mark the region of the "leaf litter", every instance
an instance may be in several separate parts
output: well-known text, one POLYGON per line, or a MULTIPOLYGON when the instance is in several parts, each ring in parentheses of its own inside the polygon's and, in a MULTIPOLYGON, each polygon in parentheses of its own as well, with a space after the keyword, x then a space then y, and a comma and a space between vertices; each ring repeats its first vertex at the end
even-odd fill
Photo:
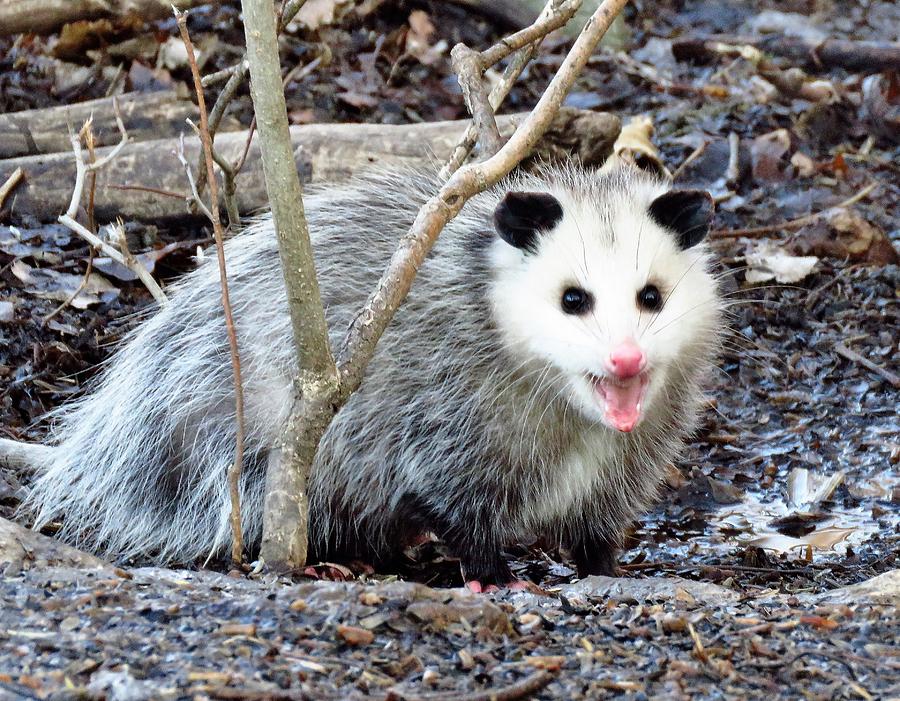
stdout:
MULTIPOLYGON (((727 49, 713 56, 685 58, 681 39, 714 34, 745 36, 772 30, 802 37, 809 27, 830 36, 873 41, 900 16, 893 2, 852 3, 845 12, 810 16, 804 3, 635 3, 628 20, 638 52, 595 54, 568 103, 650 117, 650 150, 681 184, 713 190, 722 236, 713 235, 730 304, 730 335, 703 425, 654 511, 634 527, 621 558, 623 579, 576 582, 566 554, 538 541, 511 548, 516 574, 536 581, 541 592, 498 595, 494 602, 393 580, 367 563, 311 563, 305 584, 276 581, 261 574, 132 570, 118 575, 23 565, 0 581, 0 695, 39 696, 64 687, 110 698, 170 698, 180 694, 259 698, 283 689, 313 698, 421 698, 423 694, 506 692, 535 683, 539 698, 599 698, 623 691, 642 697, 786 698, 798 690, 817 698, 887 698, 900 684, 900 672, 891 655, 899 633, 895 610, 900 498, 897 374, 898 213, 896 75, 825 71, 770 55, 727 49), (748 260, 765 240, 786 258, 818 258, 817 264, 795 280, 754 284, 746 277, 748 260), (765 8, 765 24, 752 24, 765 8)), ((446 49, 458 41, 484 47, 502 31, 491 21, 448 3, 360 3, 323 2, 336 11, 309 30, 291 27, 281 44, 287 67, 330 54, 318 69, 289 85, 288 108, 295 121, 405 122, 465 116, 446 49)), ((84 276, 87 249, 47 224, 18 222, 0 231, 0 426, 11 436, 40 440, 44 428, 34 420, 80 389, 149 300, 141 286, 94 259, 109 289, 83 308, 67 307, 46 325, 35 324, 59 304, 41 294, 77 289, 84 276)), ((162 20, 136 42, 134 26, 113 24, 73 29, 55 56, 56 37, 0 40, 0 110, 25 109, 101 97, 109 91, 158 89, 188 82, 186 70, 164 47, 173 26, 162 20)), ((242 38, 236 7, 223 3, 193 10, 192 25, 208 73, 230 66, 241 52, 242 38)), ((191 268, 189 253, 209 235, 199 226, 155 231, 131 250, 153 262, 163 281, 191 268)), ((458 564, 439 543, 427 542, 412 550, 401 576, 439 586, 459 585, 458 564)), ((564 55, 565 39, 552 38, 507 102, 510 112, 532 105, 564 55)), ((0 515, 11 516, 27 476, 0 473, 0 515)), ((246 127, 250 120, 246 85, 231 112, 246 127)))

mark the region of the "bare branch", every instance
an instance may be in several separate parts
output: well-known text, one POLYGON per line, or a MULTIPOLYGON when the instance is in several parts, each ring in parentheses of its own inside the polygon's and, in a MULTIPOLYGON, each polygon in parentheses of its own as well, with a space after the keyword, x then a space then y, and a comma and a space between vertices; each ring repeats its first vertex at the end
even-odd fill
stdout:
POLYGON ((628 0, 604 0, 588 21, 548 87, 534 109, 503 147, 486 161, 462 167, 421 209, 408 233, 403 237, 384 274, 363 309, 352 322, 339 353, 338 364, 341 375, 341 396, 346 397, 359 386, 368 361, 372 357, 377 342, 393 315, 408 293, 415 275, 445 224, 458 213, 469 198, 495 184, 517 164, 532 149, 551 123, 568 91, 612 22, 628 0))
POLYGON ((193 197, 193 201, 198 208, 211 223, 214 223, 213 215, 207 207, 198 193, 196 184, 190 164, 188 163, 184 154, 184 138, 181 134, 175 153, 176 157, 182 165, 187 176, 193 197))
POLYGON ((210 188, 210 215, 215 237, 223 306, 233 372, 235 396, 236 433, 235 459, 228 473, 231 501, 232 561, 239 566, 243 558, 243 542, 240 505, 240 484, 244 447, 244 405, 242 376, 237 338, 229 295, 224 247, 224 239, 218 207, 218 188, 214 173, 213 147, 202 84, 191 41, 187 28, 187 13, 181 13, 176 9, 174 13, 187 53, 192 73, 200 111, 200 135, 205 156, 206 173, 210 188))
POLYGON ((0 187, 0 208, 11 191, 14 189, 23 178, 24 172, 21 167, 17 167, 13 172, 0 187))
POLYGON ((483 76, 483 71, 479 53, 470 49, 463 44, 457 44, 451 53, 453 67, 458 76, 458 81, 463 93, 466 105, 473 118, 473 124, 478 134, 478 140, 485 155, 492 155, 500 149, 502 142, 483 76))
MULTIPOLYGON (((58 221, 109 257, 133 271, 162 307, 168 303, 168 299, 147 269, 136 259, 130 265, 120 251, 108 244, 78 222, 75 218, 83 194, 86 176, 99 170, 115 158, 128 143, 129 138, 116 105, 116 119, 121 135, 119 143, 104 157, 88 165, 85 161, 82 148, 80 135, 70 131, 70 140, 76 161, 76 179, 69 205, 65 213, 58 217, 58 221)), ((85 126, 89 128, 89 119, 85 126)))
POLYGON ((306 481, 319 441, 335 412, 338 376, 331 351, 302 201, 302 191, 291 144, 279 57, 275 12, 270 0, 243 0, 247 54, 250 60, 251 90, 258 126, 263 169, 277 236, 291 319, 299 373, 291 415, 279 445, 271 453, 267 474, 261 556, 272 568, 285 569, 303 564, 306 558, 307 522, 306 481))
POLYGON ((480 59, 482 70, 486 70, 512 53, 538 40, 542 39, 551 32, 564 26, 575 15, 584 0, 565 0, 561 2, 552 2, 548 5, 550 12, 545 9, 533 24, 508 37, 503 38, 493 46, 480 53, 480 59))
MULTIPOLYGON (((521 49, 508 64, 503 73, 500 80, 492 89, 489 95, 489 101, 492 110, 496 111, 506 97, 524 69, 532 59, 546 35, 542 35, 537 40, 521 49)), ((474 122, 467 130, 440 173, 442 178, 447 178, 463 164, 477 142, 478 136, 478 131, 474 122)), ((537 20, 542 20, 555 12, 559 0, 549 0, 537 20)), ((583 0, 578 0, 579 7, 583 0)))
POLYGON ((815 222, 823 216, 829 213, 849 207, 866 197, 877 187, 878 182, 871 182, 855 194, 834 206, 812 214, 774 224, 742 229, 724 229, 711 231, 710 236, 717 239, 748 238, 754 238, 781 231, 797 230, 815 222))

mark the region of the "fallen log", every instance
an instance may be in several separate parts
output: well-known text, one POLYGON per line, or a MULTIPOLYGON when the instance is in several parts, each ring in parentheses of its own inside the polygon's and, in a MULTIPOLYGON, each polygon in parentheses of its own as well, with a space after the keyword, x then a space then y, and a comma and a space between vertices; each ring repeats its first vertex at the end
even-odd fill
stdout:
POLYGON ((759 38, 723 35, 716 35, 708 37, 680 39, 673 42, 672 49, 675 58, 680 61, 691 60, 708 61, 714 59, 721 54, 714 48, 714 44, 749 45, 771 54, 785 58, 799 66, 814 71, 839 67, 852 72, 875 73, 891 70, 900 70, 900 42, 857 41, 833 39, 817 42, 795 37, 776 35, 759 38))
POLYGON ((111 576, 115 574, 112 566, 96 557, 26 528, 4 518, 0 518, 0 574, 9 577, 16 576, 21 572, 32 568, 43 569, 49 567, 72 567, 90 570, 104 570, 104 576, 111 576))
MULTIPOLYGON (((371 124, 321 124, 293 126, 291 132, 297 166, 305 182, 340 181, 369 166, 406 164, 419 167, 445 161, 470 122, 465 120, 399 126, 371 124)), ((189 191, 186 176, 175 156, 178 138, 129 143, 98 175, 95 196, 95 216, 101 222, 120 217, 126 220, 159 221, 189 217, 184 198, 189 191)), ((6 205, 11 223, 53 222, 68 206, 75 174, 74 157, 69 152, 0 160, 0 183, 20 166, 25 173, 25 180, 8 196, 6 205)), ((620 129, 620 120, 614 115, 567 108, 561 111, 533 158, 555 160, 572 155, 589 165, 600 165, 609 154, 620 129)), ((257 140, 253 138, 244 167, 235 180, 239 211, 248 214, 267 205, 257 140)), ((247 132, 230 132, 216 136, 216 150, 226 159, 234 163, 245 149, 247 132)), ((500 133, 507 137, 526 115, 499 116, 500 133)), ((185 138, 185 156, 191 164, 199 158, 199 139, 185 138)), ((102 158, 111 148, 97 148, 97 158, 102 158)))
MULTIPOLYGON (((96 146, 114 145, 121 137, 116 124, 113 98, 109 97, 64 106, 0 114, 0 159, 61 152, 70 150, 68 129, 70 125, 76 132, 87 118, 93 116, 94 142, 96 146)), ((197 119, 198 109, 190 100, 173 90, 145 93, 127 93, 116 98, 123 121, 130 137, 136 141, 176 136, 183 132, 191 133, 185 122, 186 118, 197 119)), ((233 119, 223 127, 223 131, 239 128, 239 123, 233 119)))
POLYGON ((150 20, 171 17, 173 4, 182 10, 201 4, 204 0, 3 0, 0 4, 0 35, 9 35, 23 33, 51 33, 70 21, 93 20, 104 18, 118 20, 135 17, 145 20, 150 20))

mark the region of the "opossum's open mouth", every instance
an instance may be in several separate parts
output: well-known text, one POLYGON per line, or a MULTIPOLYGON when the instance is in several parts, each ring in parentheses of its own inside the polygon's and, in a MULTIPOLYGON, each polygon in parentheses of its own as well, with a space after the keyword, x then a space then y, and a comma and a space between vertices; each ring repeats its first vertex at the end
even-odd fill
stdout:
POLYGON ((607 376, 601 377, 592 375, 591 380, 595 393, 603 402, 605 418, 609 425, 617 430, 624 432, 631 432, 640 420, 643 402, 650 376, 645 372, 627 379, 621 379, 607 376))

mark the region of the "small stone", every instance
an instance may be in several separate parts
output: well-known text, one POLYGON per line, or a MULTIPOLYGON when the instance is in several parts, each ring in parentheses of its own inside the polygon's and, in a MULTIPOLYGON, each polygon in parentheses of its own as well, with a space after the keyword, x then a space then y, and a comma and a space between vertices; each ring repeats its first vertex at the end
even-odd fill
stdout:
POLYGON ((69 632, 74 630, 80 626, 80 620, 76 617, 70 616, 65 618, 64 618, 59 627, 61 631, 69 632))
POLYGON ((440 677, 440 675, 435 671, 431 669, 427 669, 423 674, 422 678, 422 682, 427 685, 432 686, 436 684, 440 677))
POLYGON ((375 592, 371 591, 365 591, 360 594, 359 600, 362 604, 370 606, 375 606, 380 605, 383 601, 382 597, 375 592))
POLYGON ((375 636, 371 631, 361 628, 343 625, 337 626, 337 634, 339 638, 349 645, 354 646, 367 645, 373 643, 375 636))
POLYGON ((221 626, 218 632, 223 635, 234 636, 242 636, 255 637, 256 633, 256 628, 255 624, 228 623, 221 626))
POLYGON ((289 604, 289 610, 296 612, 300 612, 305 611, 307 607, 307 602, 303 599, 296 599, 289 604))

